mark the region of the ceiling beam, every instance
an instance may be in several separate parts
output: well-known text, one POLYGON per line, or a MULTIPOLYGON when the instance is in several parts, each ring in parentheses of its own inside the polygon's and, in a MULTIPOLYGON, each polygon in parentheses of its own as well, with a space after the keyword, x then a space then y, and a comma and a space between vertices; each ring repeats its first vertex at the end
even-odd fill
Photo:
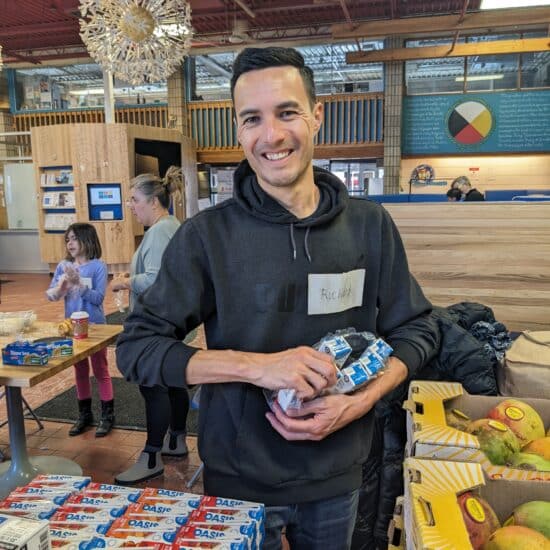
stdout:
POLYGON ((550 7, 541 7, 491 10, 479 12, 466 13, 461 21, 461 14, 413 17, 389 20, 389 19, 350 24, 341 24, 331 25, 332 39, 349 39, 383 37, 395 35, 405 36, 438 32, 450 32, 487 29, 493 30, 505 27, 543 26, 550 24, 550 7))
POLYGON ((56 22, 33 24, 9 27, 0 28, 0 42, 6 38, 11 38, 21 36, 29 36, 42 33, 46 34, 55 33, 63 33, 78 34, 78 26, 72 21, 66 21, 64 22, 56 22))
POLYGON ((402 48, 366 51, 348 52, 346 56, 346 63, 351 64, 395 61, 436 58, 455 57, 474 55, 487 55, 545 51, 550 51, 550 37, 539 38, 492 41, 472 43, 457 43, 454 48, 450 45, 409 48, 402 48))
POLYGON ((234 0, 234 3, 242 9, 249 17, 254 18, 256 17, 256 15, 250 8, 243 0, 234 0))
POLYGON ((22 55, 16 52, 13 52, 8 50, 4 50, 3 54, 6 62, 11 58, 22 61, 34 64, 40 64, 41 60, 38 58, 31 55, 22 55))

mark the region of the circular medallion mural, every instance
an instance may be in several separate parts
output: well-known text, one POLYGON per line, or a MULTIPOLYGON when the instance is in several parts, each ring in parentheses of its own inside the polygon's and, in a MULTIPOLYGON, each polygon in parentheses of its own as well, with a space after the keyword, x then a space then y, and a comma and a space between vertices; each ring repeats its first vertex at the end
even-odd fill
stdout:
POLYGON ((458 143, 464 145, 474 145, 479 143, 486 139, 491 132, 494 126, 494 121, 493 116, 488 107, 484 104, 478 101, 474 101, 468 100, 455 105, 449 114, 447 121, 448 130, 452 138, 458 143))

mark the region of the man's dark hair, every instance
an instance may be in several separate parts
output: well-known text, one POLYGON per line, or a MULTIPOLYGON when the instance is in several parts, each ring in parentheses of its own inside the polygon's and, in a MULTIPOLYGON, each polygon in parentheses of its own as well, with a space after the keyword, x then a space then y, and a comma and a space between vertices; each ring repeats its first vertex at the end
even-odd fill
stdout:
POLYGON ((310 67, 306 66, 302 55, 296 50, 292 48, 276 47, 268 47, 266 48, 246 48, 238 55, 233 64, 233 74, 231 80, 231 96, 234 101, 234 88, 239 77, 246 72, 274 67, 289 66, 297 68, 301 75, 311 108, 316 103, 316 97, 313 73, 310 67))

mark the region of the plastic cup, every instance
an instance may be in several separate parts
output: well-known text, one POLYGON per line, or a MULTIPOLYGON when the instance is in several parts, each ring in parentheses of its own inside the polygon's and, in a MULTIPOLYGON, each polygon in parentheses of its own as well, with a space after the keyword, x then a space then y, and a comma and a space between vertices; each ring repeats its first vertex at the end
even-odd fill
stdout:
POLYGON ((83 339, 88 337, 89 315, 86 311, 78 311, 71 314, 71 319, 73 330, 73 339, 83 339))

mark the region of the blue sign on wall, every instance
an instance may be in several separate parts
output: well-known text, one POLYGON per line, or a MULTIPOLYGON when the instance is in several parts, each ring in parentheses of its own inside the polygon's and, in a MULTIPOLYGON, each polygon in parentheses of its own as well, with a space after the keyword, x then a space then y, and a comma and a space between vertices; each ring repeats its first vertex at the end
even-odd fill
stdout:
POLYGON ((550 116, 550 90, 537 90, 539 91, 482 93, 476 94, 413 96, 404 98, 403 115, 402 154, 414 155, 419 154, 529 152, 550 152, 550 132, 547 127, 550 116))

